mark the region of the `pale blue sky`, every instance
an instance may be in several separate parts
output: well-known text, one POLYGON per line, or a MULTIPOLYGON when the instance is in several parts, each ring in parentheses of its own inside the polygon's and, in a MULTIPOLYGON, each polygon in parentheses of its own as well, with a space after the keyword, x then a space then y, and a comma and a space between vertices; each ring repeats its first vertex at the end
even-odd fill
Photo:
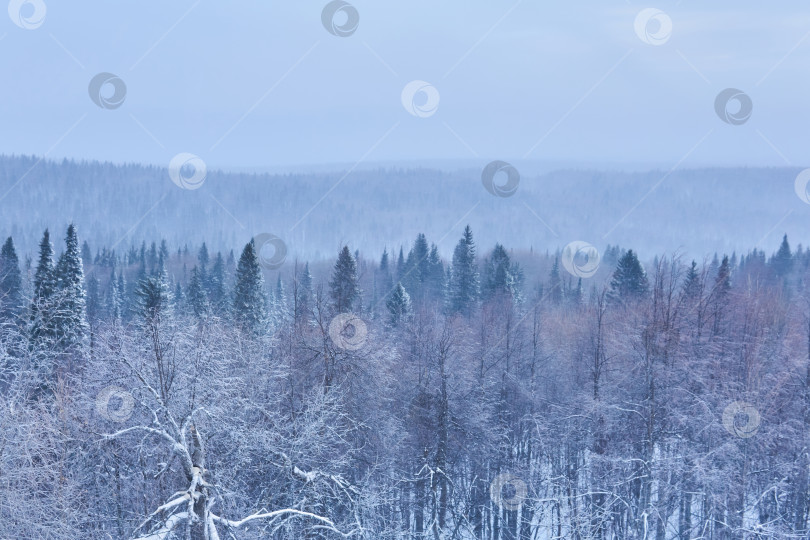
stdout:
POLYGON ((810 88, 810 11, 805 2, 729 2, 663 1, 653 5, 623 1, 411 1, 405 2, 353 0, 361 21, 353 36, 342 38, 329 34, 320 22, 325 1, 110 1, 57 2, 48 0, 44 24, 33 30, 20 29, 6 16, 0 22, 0 61, 7 76, 0 90, 0 107, 5 128, 0 133, 0 152, 148 163, 164 166, 179 152, 197 153, 210 167, 237 168, 366 162, 489 159, 629 163, 646 163, 662 166, 805 164, 810 88), (740 127, 723 123, 714 112, 714 96, 727 87, 741 88, 754 104, 752 119, 740 127), (113 111, 97 107, 88 96, 88 81, 99 72, 114 72, 128 85, 125 103, 113 111), (672 37, 662 46, 647 45, 633 32, 635 15, 648 6, 661 9, 672 19, 672 37), (400 92, 413 79, 433 84, 442 98, 435 114, 427 118, 412 117, 401 104, 400 92))

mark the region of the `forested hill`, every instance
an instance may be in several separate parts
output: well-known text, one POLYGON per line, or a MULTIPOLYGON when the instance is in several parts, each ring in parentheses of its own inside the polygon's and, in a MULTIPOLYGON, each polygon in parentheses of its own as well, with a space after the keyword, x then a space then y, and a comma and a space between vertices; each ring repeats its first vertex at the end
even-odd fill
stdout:
POLYGON ((684 169, 638 173, 561 170, 536 176, 523 175, 513 197, 495 197, 483 189, 480 168, 452 172, 424 169, 349 167, 329 173, 270 175, 209 171, 200 189, 184 190, 172 183, 165 167, 86 162, 41 160, 37 157, 0 156, 0 231, 13 236, 21 255, 33 255, 43 230, 48 226, 63 230, 72 220, 94 250, 99 246, 115 246, 118 251, 163 237, 172 245, 198 244, 204 240, 214 249, 230 249, 265 231, 283 238, 292 254, 313 260, 330 258, 343 243, 352 243, 375 255, 385 247, 407 246, 420 231, 435 239, 443 256, 450 257, 455 239, 466 222, 472 225, 482 246, 504 241, 516 249, 555 250, 578 238, 603 248, 608 244, 631 245, 644 255, 681 250, 696 258, 714 252, 740 251, 776 244, 784 231, 797 243, 807 243, 803 224, 810 208, 795 195, 793 185, 798 169, 684 169))

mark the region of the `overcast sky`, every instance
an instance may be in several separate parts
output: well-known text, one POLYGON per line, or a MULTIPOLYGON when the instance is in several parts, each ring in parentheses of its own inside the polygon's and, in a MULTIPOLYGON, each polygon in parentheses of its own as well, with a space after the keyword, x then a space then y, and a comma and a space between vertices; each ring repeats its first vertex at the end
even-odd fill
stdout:
MULTIPOLYGON (((179 151, 197 154, 211 167, 233 168, 437 159, 571 160, 576 162, 649 163, 659 166, 740 165, 805 165, 810 88, 810 10, 805 2, 664 1, 652 6, 631 1, 547 1, 411 0, 407 2, 351 0, 360 20, 355 32, 343 38, 330 34, 321 22, 325 1, 109 1, 45 2, 47 10, 42 20, 32 4, 22 5, 22 29, 8 16, 0 21, 0 58, 6 74, 0 92, 4 129, 0 130, 0 152, 159 164, 164 167, 179 151), (89 99, 88 84, 100 71, 115 74, 127 85, 121 107, 106 110, 89 99), (722 121, 715 110, 715 97, 726 88, 737 88, 751 98, 751 118, 738 126, 722 121), (427 81, 440 101, 419 117, 403 107, 402 90, 413 80, 427 81), (639 12, 654 6, 665 16, 651 19, 640 36, 634 25, 639 12)), ((417 113, 427 95, 415 95, 417 113)), ((729 104, 732 116, 739 102, 729 104)))

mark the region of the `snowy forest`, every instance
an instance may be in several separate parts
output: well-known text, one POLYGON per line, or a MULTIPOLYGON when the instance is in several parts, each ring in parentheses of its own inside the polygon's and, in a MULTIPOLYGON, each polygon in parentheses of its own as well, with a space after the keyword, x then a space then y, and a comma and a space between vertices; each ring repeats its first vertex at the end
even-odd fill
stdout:
POLYGON ((721 253, 696 261, 678 254, 635 253, 633 246, 549 252, 515 251, 503 244, 481 245, 468 225, 447 261, 432 240, 419 233, 409 244, 369 255, 350 243, 325 260, 276 263, 254 239, 225 252, 209 250, 206 243, 173 245, 159 238, 117 249, 90 245, 72 224, 65 231, 45 230, 35 254, 24 256, 9 236, 0 254, 0 537, 18 539, 421 539, 533 540, 559 538, 585 539, 806 538, 810 530, 810 251, 783 239, 771 252, 721 253))

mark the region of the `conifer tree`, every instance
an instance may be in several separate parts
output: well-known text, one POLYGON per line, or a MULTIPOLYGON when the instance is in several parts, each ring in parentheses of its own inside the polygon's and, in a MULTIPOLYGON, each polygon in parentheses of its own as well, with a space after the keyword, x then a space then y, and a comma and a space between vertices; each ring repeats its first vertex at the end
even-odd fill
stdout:
POLYGON ((484 285, 482 291, 483 300, 486 300, 501 295, 506 295, 516 299, 519 295, 520 282, 522 281, 522 273, 517 265, 512 263, 509 256, 504 247, 497 242, 491 256, 485 261, 484 270, 485 268, 484 285))
POLYGON ((59 291, 59 299, 56 320, 58 337, 63 347, 70 347, 78 345, 82 340, 87 330, 86 309, 86 297, 84 287, 84 276, 77 233, 74 225, 70 224, 67 230, 65 239, 66 249, 60 257, 56 267, 57 284, 59 291))
POLYGON ((237 325, 245 331, 255 334, 263 332, 267 318, 267 303, 264 288, 264 280, 255 247, 254 239, 250 240, 244 248, 239 260, 236 271, 236 280, 234 294, 233 316, 237 325))
POLYGON ((784 235, 779 249, 772 259, 771 263, 774 273, 778 279, 785 279, 791 272, 793 265, 793 257, 789 243, 786 235, 784 235))
POLYGON ((460 240, 454 250, 448 288, 449 305, 451 313, 461 313, 468 316, 476 304, 479 293, 479 277, 476 259, 476 249, 471 228, 467 225, 460 240))
POLYGON ((389 260, 389 255, 386 248, 384 248, 377 273, 378 275, 377 286, 385 301, 389 297, 394 287, 390 261, 389 260))
POLYGON ((440 299, 444 297, 445 279, 444 266, 439 255, 437 246, 433 243, 427 260, 427 274, 425 280, 425 287, 428 294, 434 298, 440 299))
POLYGON ((647 294, 649 287, 648 280, 645 272, 635 253, 630 249, 620 259, 612 277, 610 295, 611 300, 618 302, 625 302, 639 299, 647 294))
POLYGON ((295 318, 298 320, 309 317, 312 307, 313 292, 312 277, 308 264, 306 262, 298 280, 298 286, 296 292, 297 297, 296 302, 296 309, 295 318))
POLYGON ((53 247, 49 238, 49 232, 46 228, 39 246, 39 256, 34 278, 33 295, 30 310, 31 323, 30 330, 30 338, 33 343, 39 345, 51 342, 56 339, 55 298, 57 291, 57 283, 53 259, 53 247))
POLYGON ((390 318, 390 323, 395 326, 404 320, 408 315, 411 309, 411 304, 410 297, 403 287, 401 283, 397 283, 392 293, 386 303, 386 306, 389 312, 390 318))
POLYGON ((140 279, 135 290, 136 310, 142 321, 149 325, 158 325, 170 316, 172 304, 172 297, 165 268, 161 266, 157 268, 155 272, 140 279))
POLYGON ((209 302, 202 284, 200 273, 198 267, 194 266, 191 271, 191 276, 187 288, 187 302, 191 312, 198 318, 202 318, 209 310, 209 302))
POLYGON ((106 298, 106 306, 105 306, 107 317, 114 323, 120 322, 122 313, 121 306, 121 297, 117 280, 115 267, 113 266, 107 287, 106 298))
POLYGON ((340 252, 334 267, 331 279, 329 283, 333 309, 338 313, 342 313, 351 312, 355 304, 359 297, 359 290, 356 263, 347 246, 344 246, 340 252))
POLYGON ((691 302, 693 302, 701 297, 701 279, 697 267, 697 263, 693 260, 688 270, 684 281, 683 290, 684 297, 691 302))
POLYGON ((210 305, 216 314, 221 315, 227 312, 227 300, 225 270, 225 262, 221 252, 218 252, 215 258, 210 272, 209 279, 208 296, 210 305))
POLYGON ((17 254, 11 237, 8 237, 0 252, 0 321, 5 321, 16 320, 21 310, 23 301, 22 286, 22 278, 17 254))

